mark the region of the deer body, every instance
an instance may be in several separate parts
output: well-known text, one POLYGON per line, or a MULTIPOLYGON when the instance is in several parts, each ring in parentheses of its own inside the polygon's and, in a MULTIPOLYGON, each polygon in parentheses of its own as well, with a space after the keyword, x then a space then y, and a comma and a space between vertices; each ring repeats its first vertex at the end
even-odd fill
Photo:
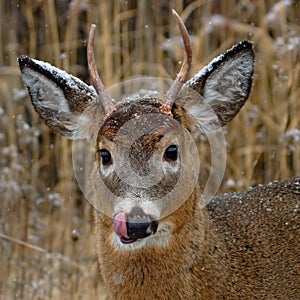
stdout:
POLYGON ((93 142, 96 158, 91 177, 94 200, 102 210, 94 210, 97 251, 100 266, 110 299, 300 299, 300 260, 299 233, 300 177, 285 181, 254 187, 244 192, 214 197, 204 208, 198 204, 202 193, 198 183, 197 162, 198 151, 193 142, 201 132, 210 133, 229 122, 236 115, 247 99, 251 89, 254 64, 254 54, 251 43, 246 41, 240 43, 216 59, 184 85, 191 61, 191 50, 185 27, 177 15, 177 20, 182 33, 187 54, 177 78, 163 97, 145 95, 124 101, 116 105, 111 100, 95 70, 92 46, 94 38, 92 27, 88 49, 88 58, 94 89, 76 78, 46 63, 21 56, 19 62, 23 79, 29 91, 33 106, 46 124, 60 134, 72 139, 87 139, 93 142))

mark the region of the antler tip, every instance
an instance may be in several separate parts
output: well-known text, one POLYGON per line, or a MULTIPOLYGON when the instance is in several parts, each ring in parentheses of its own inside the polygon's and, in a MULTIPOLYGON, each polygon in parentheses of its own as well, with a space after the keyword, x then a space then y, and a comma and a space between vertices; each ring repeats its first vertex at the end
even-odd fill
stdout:
POLYGON ((172 9, 171 11, 174 16, 176 16, 176 18, 179 17, 179 16, 175 9, 172 9))

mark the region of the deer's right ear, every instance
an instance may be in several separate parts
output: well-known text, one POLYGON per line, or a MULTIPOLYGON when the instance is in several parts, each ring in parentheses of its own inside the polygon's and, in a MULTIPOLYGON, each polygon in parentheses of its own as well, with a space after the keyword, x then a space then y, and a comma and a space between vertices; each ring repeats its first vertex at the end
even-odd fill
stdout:
POLYGON ((32 59, 26 56, 19 56, 18 61, 22 74, 22 78, 29 91, 32 103, 36 111, 45 123, 56 132, 63 136, 73 139, 79 139, 86 138, 90 135, 89 131, 93 124, 91 113, 85 113, 83 118, 82 113, 87 111, 88 108, 95 106, 98 114, 102 114, 103 110, 99 104, 97 95, 93 87, 89 86, 79 79, 45 62, 32 59))

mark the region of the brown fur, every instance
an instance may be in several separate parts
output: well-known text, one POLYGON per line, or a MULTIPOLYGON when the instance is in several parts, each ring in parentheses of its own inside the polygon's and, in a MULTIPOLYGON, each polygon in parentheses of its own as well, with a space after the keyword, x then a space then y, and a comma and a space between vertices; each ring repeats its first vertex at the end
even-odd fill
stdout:
POLYGON ((133 253, 129 251, 117 251, 111 244, 109 238, 112 232, 112 220, 95 211, 95 216, 98 258, 104 279, 109 288, 110 299, 299 299, 300 287, 300 234, 300 176, 291 180, 252 188, 245 192, 215 197, 205 209, 199 209, 197 200, 199 196, 199 189, 173 214, 160 222, 167 221, 175 225, 171 243, 165 248, 154 247, 137 250, 133 253))

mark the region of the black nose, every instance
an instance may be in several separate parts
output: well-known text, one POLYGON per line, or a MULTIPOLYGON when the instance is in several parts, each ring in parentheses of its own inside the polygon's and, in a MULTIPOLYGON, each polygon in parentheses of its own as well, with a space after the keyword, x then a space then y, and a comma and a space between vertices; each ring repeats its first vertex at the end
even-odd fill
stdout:
POLYGON ((135 239, 144 238, 149 236, 152 234, 156 233, 158 225, 158 221, 154 220, 154 218, 150 215, 144 213, 143 210, 137 207, 135 207, 131 210, 130 214, 127 215, 127 219, 126 223, 127 227, 127 234, 129 238, 133 238, 135 239))

